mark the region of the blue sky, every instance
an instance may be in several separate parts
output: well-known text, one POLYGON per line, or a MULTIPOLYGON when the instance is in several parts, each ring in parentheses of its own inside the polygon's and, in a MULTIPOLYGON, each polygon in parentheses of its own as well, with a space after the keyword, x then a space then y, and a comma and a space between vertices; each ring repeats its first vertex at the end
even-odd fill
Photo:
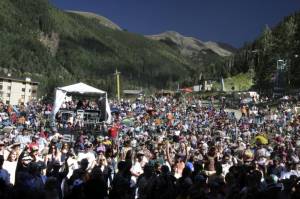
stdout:
POLYGON ((272 27, 281 21, 284 17, 289 15, 296 11, 300 11, 300 0, 50 0, 55 6, 65 10, 76 10, 92 12, 105 16, 123 28, 129 31, 146 35, 156 34, 170 30, 176 31, 187 36, 192 36, 204 41, 216 41, 228 43, 236 47, 241 47, 245 42, 254 40, 260 33, 266 24, 272 27))

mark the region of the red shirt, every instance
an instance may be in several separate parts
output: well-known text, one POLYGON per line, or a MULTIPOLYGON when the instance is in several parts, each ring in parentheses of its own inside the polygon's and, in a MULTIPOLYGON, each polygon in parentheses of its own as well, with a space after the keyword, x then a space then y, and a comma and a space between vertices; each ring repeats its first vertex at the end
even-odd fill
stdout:
POLYGON ((111 138, 116 138, 118 135, 118 128, 117 127, 113 127, 109 129, 109 134, 111 138))
POLYGON ((38 143, 36 142, 31 142, 29 145, 30 150, 34 149, 34 148, 38 149, 38 143))

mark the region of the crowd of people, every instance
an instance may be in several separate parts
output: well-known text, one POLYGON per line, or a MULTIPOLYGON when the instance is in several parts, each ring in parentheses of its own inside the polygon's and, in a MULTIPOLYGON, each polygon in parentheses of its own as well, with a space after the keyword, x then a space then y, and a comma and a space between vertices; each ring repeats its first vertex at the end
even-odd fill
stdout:
MULTIPOLYGON (((0 140, 0 198, 7 199, 27 198, 68 199, 108 198, 113 199, 215 199, 286 198, 291 199, 300 198, 300 117, 296 110, 298 98, 282 100, 275 106, 270 107, 266 104, 241 104, 240 117, 237 112, 226 111, 225 104, 207 103, 196 97, 177 97, 163 96, 131 101, 111 102, 110 106, 113 113, 113 120, 111 124, 102 123, 96 134, 83 127, 72 127, 74 140, 65 138, 58 128, 50 128, 48 120, 52 106, 33 103, 17 108, 0 104, 0 112, 7 113, 0 115, 3 128, 0 140)), ((70 102, 62 108, 76 108, 75 103, 70 102)))

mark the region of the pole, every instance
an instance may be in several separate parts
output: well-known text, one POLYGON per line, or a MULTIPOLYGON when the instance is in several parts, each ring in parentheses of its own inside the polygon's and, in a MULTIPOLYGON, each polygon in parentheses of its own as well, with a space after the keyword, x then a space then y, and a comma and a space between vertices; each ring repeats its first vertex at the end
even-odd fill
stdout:
POLYGON ((116 75, 116 79, 117 89, 117 97, 119 103, 120 100, 120 72, 117 71, 117 68, 115 74, 116 75))

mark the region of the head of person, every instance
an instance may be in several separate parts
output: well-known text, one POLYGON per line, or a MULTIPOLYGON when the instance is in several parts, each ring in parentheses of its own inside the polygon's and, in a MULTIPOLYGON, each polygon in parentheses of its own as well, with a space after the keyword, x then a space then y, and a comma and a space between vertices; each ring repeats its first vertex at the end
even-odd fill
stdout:
POLYGON ((28 133, 27 129, 23 129, 22 134, 23 136, 27 136, 28 134, 28 133))
POLYGON ((84 170, 86 170, 87 169, 89 164, 88 159, 84 158, 86 159, 82 159, 80 162, 80 168, 84 170))
POLYGON ((162 175, 166 175, 170 173, 169 167, 165 165, 161 166, 161 173, 162 175))
POLYGON ((154 171, 154 169, 152 165, 148 164, 146 164, 144 168, 144 174, 146 177, 147 178, 151 177, 153 175, 154 171))
POLYGON ((208 154, 210 156, 215 156, 216 152, 216 148, 214 146, 210 148, 208 154))
POLYGON ((90 175, 91 179, 102 179, 102 175, 103 173, 100 167, 94 167, 92 170, 90 175))
POLYGON ((37 146, 33 146, 31 149, 30 155, 33 157, 37 157, 39 153, 39 150, 37 146))
POLYGON ((23 167, 26 167, 24 168, 28 167, 28 166, 31 162, 33 160, 31 156, 26 152, 23 157, 21 161, 23 167))
POLYGON ((92 150, 93 149, 93 145, 90 143, 88 143, 84 145, 85 152, 88 152, 92 150))
POLYGON ((13 162, 17 161, 18 157, 18 155, 17 151, 13 150, 9 153, 7 160, 11 162, 13 162))
POLYGON ((194 163, 194 172, 197 172, 195 173, 202 171, 204 169, 203 164, 204 163, 200 160, 196 161, 194 163))
POLYGON ((67 153, 69 151, 69 147, 68 143, 64 143, 62 146, 62 151, 63 153, 67 153))
POLYGON ((191 169, 189 169, 191 168, 186 166, 183 170, 182 175, 182 177, 186 178, 184 177, 190 177, 192 173, 191 169))
POLYGON ((124 161, 120 161, 117 166, 119 172, 123 172, 126 168, 126 162, 124 161))
POLYGON ((32 142, 35 143, 36 143, 38 139, 38 135, 37 137, 36 135, 32 137, 32 142))
POLYGON ((54 172, 55 171, 59 171, 60 167, 61 167, 60 162, 56 160, 55 162, 54 160, 53 167, 54 172))
POLYGON ((99 158, 98 162, 99 166, 106 166, 107 164, 107 163, 106 159, 104 155, 100 155, 102 156, 99 156, 99 158))
POLYGON ((137 158, 138 162, 141 162, 143 160, 144 154, 141 152, 140 152, 137 154, 137 158))
POLYGON ((49 148, 49 154, 57 154, 58 152, 58 150, 55 144, 51 144, 49 148))
POLYGON ((67 122, 67 128, 72 128, 72 123, 71 122, 67 122))

